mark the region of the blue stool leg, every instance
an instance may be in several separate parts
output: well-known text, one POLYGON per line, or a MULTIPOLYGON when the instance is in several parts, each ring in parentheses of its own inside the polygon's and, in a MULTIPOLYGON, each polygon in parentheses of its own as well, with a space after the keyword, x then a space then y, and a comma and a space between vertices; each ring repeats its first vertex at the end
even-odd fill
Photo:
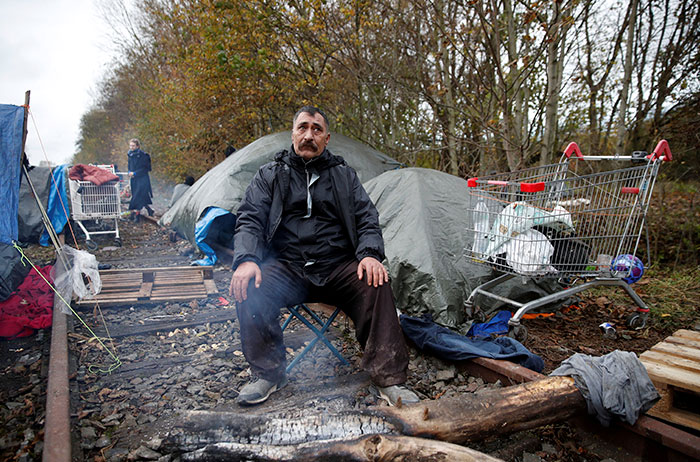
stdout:
POLYGON ((349 364, 336 348, 330 342, 325 336, 325 334, 340 311, 338 307, 324 324, 323 320, 304 304, 296 307, 287 307, 292 315, 284 322, 283 329, 288 325, 292 316, 297 318, 313 332, 316 336, 294 359, 285 369, 288 374, 292 369, 316 344, 319 340, 323 342, 326 347, 345 365, 349 364), (321 330, 315 326, 299 312, 299 306, 303 309, 315 320, 321 325, 321 330))

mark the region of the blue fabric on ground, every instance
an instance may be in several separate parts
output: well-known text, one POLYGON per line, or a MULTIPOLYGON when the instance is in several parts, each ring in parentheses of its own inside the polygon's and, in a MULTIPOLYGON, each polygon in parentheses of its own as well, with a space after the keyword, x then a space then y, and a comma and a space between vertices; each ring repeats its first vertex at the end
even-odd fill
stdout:
POLYGON ((18 239, 18 212, 21 166, 22 144, 25 108, 21 106, 8 105, 2 104, 0 108, 0 155, 2 155, 0 173, 0 242, 10 244, 18 239))
POLYGON ((200 250, 205 254, 205 258, 200 259, 192 262, 191 265, 196 266, 210 266, 215 264, 218 259, 214 250, 205 242, 215 218, 226 214, 230 214, 230 211, 217 207, 209 207, 202 218, 195 224, 195 241, 200 250))
POLYGON ((521 343, 509 337, 499 337, 490 339, 469 338, 437 324, 433 322, 431 315, 427 314, 419 318, 400 315, 401 327, 408 338, 414 342, 418 348, 440 359, 456 361, 482 357, 507 360, 514 362, 534 371, 541 372, 545 366, 542 359, 525 348, 521 343))
POLYGON ((476 323, 472 325, 467 333, 467 337, 489 337, 492 335, 503 335, 507 334, 509 329, 508 322, 512 315, 510 311, 503 310, 499 312, 488 321, 484 323, 476 323))
MULTIPOLYGON (((69 165, 65 164, 54 168, 50 183, 48 204, 46 212, 53 228, 57 234, 62 232, 68 220, 70 212, 70 205, 68 201, 66 190, 66 178, 69 165)), ((49 237, 48 232, 45 228, 39 240, 40 245, 45 246, 49 246, 49 237)))

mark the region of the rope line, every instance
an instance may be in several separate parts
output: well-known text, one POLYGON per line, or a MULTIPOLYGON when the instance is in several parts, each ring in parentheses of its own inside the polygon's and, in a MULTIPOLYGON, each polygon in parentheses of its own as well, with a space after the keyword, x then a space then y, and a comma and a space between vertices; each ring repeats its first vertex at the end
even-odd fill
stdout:
MULTIPOLYGON (((97 336, 91 328, 63 297, 49 281, 44 276, 36 267, 33 263, 24 253, 22 249, 18 246, 16 242, 13 242, 13 247, 21 254, 21 261, 24 265, 25 261, 29 263, 36 272, 44 281, 79 321, 107 352, 111 356, 114 361, 110 367, 105 369, 92 365, 88 366, 88 370, 92 373, 99 372, 109 374, 121 366, 122 362, 102 340, 99 336, 97 336)), ((113 344, 112 340, 108 333, 108 339, 113 344)), ((107 331, 106 324, 105 324, 105 328, 107 331)))

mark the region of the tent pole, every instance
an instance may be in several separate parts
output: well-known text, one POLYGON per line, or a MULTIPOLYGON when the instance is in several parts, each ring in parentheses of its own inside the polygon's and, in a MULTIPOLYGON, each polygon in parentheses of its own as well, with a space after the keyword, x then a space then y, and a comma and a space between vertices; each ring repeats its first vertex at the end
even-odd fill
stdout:
POLYGON ((25 148, 28 129, 27 130, 28 120, 28 116, 30 97, 30 89, 25 92, 24 114, 23 121, 22 143, 21 152, 21 165, 26 165, 26 157, 25 148))

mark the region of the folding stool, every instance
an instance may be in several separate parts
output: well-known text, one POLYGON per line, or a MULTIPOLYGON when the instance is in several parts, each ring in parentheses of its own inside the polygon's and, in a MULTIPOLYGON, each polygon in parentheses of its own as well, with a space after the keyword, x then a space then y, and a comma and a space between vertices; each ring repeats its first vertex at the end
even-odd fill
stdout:
POLYGON ((341 310, 336 307, 334 311, 325 322, 312 310, 305 304, 303 303, 298 305, 287 307, 291 315, 285 321, 281 327, 283 332, 293 319, 296 318, 313 331, 316 336, 292 361, 285 369, 288 374, 292 369, 316 344, 320 340, 344 365, 348 365, 349 363, 324 335, 341 310), (320 329, 314 325, 311 321, 315 321, 320 327, 320 329), (309 316, 311 320, 306 317, 304 313, 309 316))

